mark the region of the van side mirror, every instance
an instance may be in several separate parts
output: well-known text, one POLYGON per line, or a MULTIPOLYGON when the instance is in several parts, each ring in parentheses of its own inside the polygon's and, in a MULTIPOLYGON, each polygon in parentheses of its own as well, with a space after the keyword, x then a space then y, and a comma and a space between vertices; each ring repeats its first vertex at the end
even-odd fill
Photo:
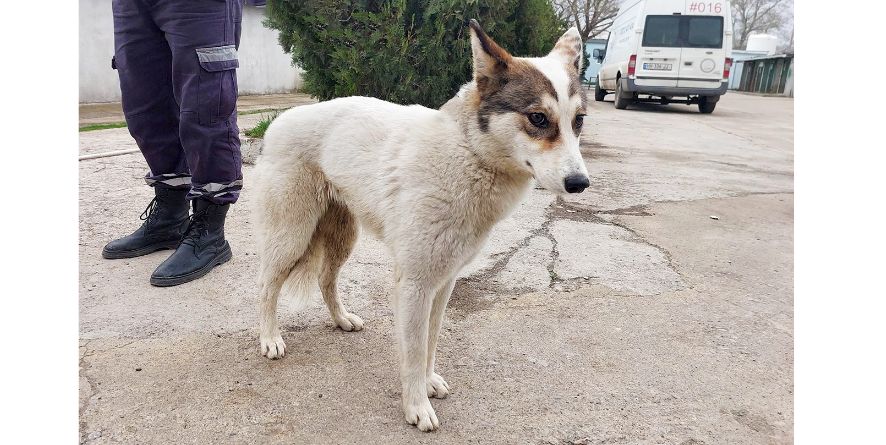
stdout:
POLYGON ((603 63, 602 62, 605 57, 606 51, 605 49, 596 48, 598 49, 594 49, 592 54, 594 59, 596 59, 599 63, 603 63))

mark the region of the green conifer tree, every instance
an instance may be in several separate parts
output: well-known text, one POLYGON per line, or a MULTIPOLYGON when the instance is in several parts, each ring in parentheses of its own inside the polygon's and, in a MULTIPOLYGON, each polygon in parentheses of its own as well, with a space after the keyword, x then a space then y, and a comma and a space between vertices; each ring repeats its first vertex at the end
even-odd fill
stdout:
POLYGON ((361 0, 342 1, 322 0, 269 0, 267 4, 268 17, 264 25, 279 31, 279 41, 285 51, 292 54, 293 63, 304 69, 304 91, 322 100, 351 95, 370 96, 402 104, 416 103, 436 108, 452 97, 461 85, 469 81, 471 76, 471 56, 467 22, 472 18, 477 19, 492 37, 515 56, 542 56, 549 51, 565 28, 547 0, 361 0))

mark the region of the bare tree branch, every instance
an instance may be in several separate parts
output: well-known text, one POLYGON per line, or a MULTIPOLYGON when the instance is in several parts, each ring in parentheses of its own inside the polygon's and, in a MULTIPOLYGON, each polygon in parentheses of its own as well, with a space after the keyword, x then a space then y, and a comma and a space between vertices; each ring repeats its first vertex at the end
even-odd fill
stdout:
POLYGON ((731 0, 734 23, 734 47, 739 48, 745 48, 749 37, 753 33, 760 33, 780 31, 789 21, 792 25, 793 20, 788 20, 787 12, 788 8, 792 9, 793 0, 731 0))
POLYGON ((551 0, 554 8, 560 19, 565 21, 571 25, 576 26, 583 40, 587 40, 596 36, 608 29, 618 10, 618 0, 551 0))

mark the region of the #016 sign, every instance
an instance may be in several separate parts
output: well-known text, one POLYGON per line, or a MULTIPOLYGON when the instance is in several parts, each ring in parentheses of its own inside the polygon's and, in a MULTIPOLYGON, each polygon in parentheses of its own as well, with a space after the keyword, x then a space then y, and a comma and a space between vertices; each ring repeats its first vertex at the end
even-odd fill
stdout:
POLYGON ((689 5, 689 13, 714 13, 718 14, 723 11, 723 7, 722 3, 718 2, 694 2, 689 5))

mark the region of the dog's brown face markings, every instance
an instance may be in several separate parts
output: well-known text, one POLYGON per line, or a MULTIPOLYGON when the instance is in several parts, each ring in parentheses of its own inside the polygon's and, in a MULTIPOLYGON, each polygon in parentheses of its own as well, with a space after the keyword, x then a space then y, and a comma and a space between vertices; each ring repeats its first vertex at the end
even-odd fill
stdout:
MULTIPOLYGON (((475 20, 471 20, 470 25, 484 53, 474 59, 480 61, 475 69, 475 80, 479 97, 477 116, 480 131, 489 132, 489 119, 494 114, 516 113, 524 115, 521 127, 526 134, 539 141, 541 150, 550 150, 558 146, 561 141, 561 137, 559 124, 561 117, 556 109, 551 109, 544 99, 549 96, 555 104, 560 100, 557 91, 549 78, 531 63, 512 56, 489 37, 475 20), (529 116, 534 113, 539 113, 545 116, 546 125, 534 125, 529 116)), ((574 115, 562 118, 572 119, 572 129, 577 137, 581 129, 581 117, 575 117, 585 112, 586 98, 581 86, 579 75, 581 41, 579 37, 566 36, 560 40, 552 51, 573 62, 565 64, 569 79, 568 95, 580 97, 581 107, 574 115)))
MULTIPOLYGON (((513 60, 508 66, 497 74, 496 80, 485 80, 482 88, 478 79, 478 88, 481 98, 480 107, 478 111, 478 120, 481 131, 488 131, 488 124, 491 114, 514 113, 524 114, 537 113, 544 113, 552 124, 556 118, 552 114, 552 110, 546 109, 541 100, 546 94, 556 101, 558 97, 557 93, 549 79, 537 69, 527 62, 519 60, 513 60)), ((550 125, 546 128, 538 128, 531 124, 528 118, 524 120, 524 129, 532 136, 539 139, 555 139, 559 136, 556 125, 550 125)))

